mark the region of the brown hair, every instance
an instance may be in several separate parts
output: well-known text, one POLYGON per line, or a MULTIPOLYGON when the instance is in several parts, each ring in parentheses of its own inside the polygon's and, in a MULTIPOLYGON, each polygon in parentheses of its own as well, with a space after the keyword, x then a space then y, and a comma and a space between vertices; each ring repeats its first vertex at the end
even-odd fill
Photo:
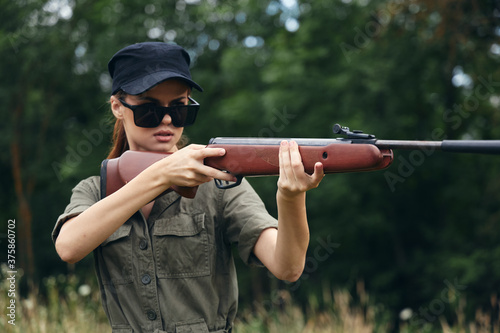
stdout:
MULTIPOLYGON (((109 153, 106 159, 110 159, 120 157, 125 151, 130 149, 126 135, 122 119, 115 118, 115 122, 114 127, 112 138, 112 145, 109 153)), ((188 144, 189 140, 186 135, 182 135, 176 146, 180 149, 188 144)), ((114 95, 118 98, 124 98, 128 95, 123 91, 119 91, 114 95)))

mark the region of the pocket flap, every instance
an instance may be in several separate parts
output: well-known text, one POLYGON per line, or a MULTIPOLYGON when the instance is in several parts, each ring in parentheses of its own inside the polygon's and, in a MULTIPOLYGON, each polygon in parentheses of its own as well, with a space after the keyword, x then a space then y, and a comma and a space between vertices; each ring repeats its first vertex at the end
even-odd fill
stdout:
POLYGON ((127 237, 129 236, 131 231, 132 225, 130 224, 124 224, 119 228, 102 243, 101 246, 104 246, 111 242, 115 241, 122 238, 127 237))
POLYGON ((112 333, 133 333, 133 330, 130 328, 113 328, 112 326, 112 333))
POLYGON ((180 323, 176 324, 176 328, 175 332, 178 333, 209 333, 209 331, 205 321, 202 317, 201 319, 193 321, 194 322, 184 323, 180 323))
POLYGON ((153 235, 158 236, 165 236, 169 235, 178 236, 193 236, 198 234, 205 228, 204 223, 204 213, 200 213, 195 215, 179 214, 171 218, 156 220, 154 228, 153 235))

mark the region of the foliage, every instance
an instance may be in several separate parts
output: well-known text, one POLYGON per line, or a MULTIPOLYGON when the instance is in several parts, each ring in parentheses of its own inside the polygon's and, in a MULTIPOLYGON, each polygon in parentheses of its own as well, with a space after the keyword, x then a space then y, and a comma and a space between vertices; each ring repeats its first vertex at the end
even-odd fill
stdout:
MULTIPOLYGON (((2 122, 0 180, 2 184, 0 234, 5 232, 7 219, 17 219, 18 266, 24 270, 23 286, 37 287, 48 276, 71 272, 80 275, 92 267, 91 258, 71 267, 59 261, 50 238, 50 229, 68 201, 71 189, 80 179, 98 173, 100 162, 106 156, 111 129, 107 100, 111 83, 105 69, 108 59, 125 44, 148 40, 175 42, 185 47, 193 57, 192 75, 206 91, 193 97, 203 105, 196 126, 185 130, 193 143, 203 143, 216 136, 332 137, 331 127, 335 122, 369 132, 382 139, 500 139, 499 9, 497 1, 400 1, 332 0, 298 1, 187 1, 89 0, 85 1, 3 0, 0 16, 0 72, 5 79, 0 88, 6 120, 2 122)), ((497 156, 455 156, 434 152, 395 152, 395 163, 384 172, 327 175, 319 188, 308 193, 308 213, 312 239, 304 276, 292 285, 269 278, 265 271, 239 267, 242 310, 259 306, 248 299, 262 299, 275 290, 287 289, 303 309, 314 297, 320 310, 328 305, 323 288, 355 290, 358 280, 364 280, 373 300, 384 305, 396 328, 398 312, 411 307, 419 320, 430 310, 433 325, 441 315, 455 318, 451 302, 442 300, 442 295, 450 291, 467 299, 462 313, 473 320, 476 309, 488 307, 499 291, 500 271, 495 263, 500 259, 499 228, 500 177, 497 156)), ((250 179, 271 212, 275 213, 275 178, 250 179)))
MULTIPOLYGON (((310 295, 307 306, 298 306, 287 290, 278 290, 276 300, 272 302, 262 302, 254 311, 244 310, 239 314, 235 323, 235 331, 241 333, 272 333, 289 332, 306 333, 337 332, 341 333, 388 332, 392 324, 387 310, 381 305, 375 304, 363 289, 363 284, 358 282, 358 290, 354 296, 344 289, 330 290, 322 290, 327 299, 325 307, 320 307, 316 295, 310 295)), ((66 332, 76 333, 109 332, 110 328, 101 306, 99 292, 94 280, 71 275, 47 276, 39 286, 44 290, 43 295, 32 292, 26 297, 16 299, 16 316, 14 321, 7 316, 0 317, 0 331, 7 333, 33 333, 66 332)), ((428 323, 421 324, 402 319, 401 332, 407 333, 434 332, 454 332, 483 333, 499 330, 500 322, 491 318, 491 313, 478 309, 474 320, 466 322, 463 310, 463 298, 456 310, 457 319, 449 323, 441 316, 439 325, 433 326, 428 323)), ((0 293, 4 294, 8 293, 10 283, 6 279, 6 268, 2 266, 1 275, 0 293)), ((10 305, 8 298, 0 298, 0 307, 4 309, 10 305)))

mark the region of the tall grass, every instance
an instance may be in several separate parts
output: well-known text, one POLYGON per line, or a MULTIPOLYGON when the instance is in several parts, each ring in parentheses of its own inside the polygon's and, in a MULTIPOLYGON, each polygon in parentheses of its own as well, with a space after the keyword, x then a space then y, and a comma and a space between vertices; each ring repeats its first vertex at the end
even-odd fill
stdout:
MULTIPOLYGON (((289 293, 285 290, 279 290, 279 301, 265 307, 265 303, 254 302, 253 309, 241 309, 235 324, 235 333, 324 333, 328 332, 349 333, 391 332, 391 315, 383 306, 373 304, 360 285, 354 298, 345 290, 326 290, 321 301, 324 305, 320 307, 318 298, 310 297, 308 304, 300 306, 294 303, 289 293)), ((43 293, 33 293, 21 298, 17 292, 15 297, 16 310, 15 325, 10 325, 7 308, 11 299, 8 295, 9 287, 4 274, 0 283, 0 332, 11 333, 91 333, 112 332, 101 307, 99 294, 96 285, 89 285, 74 276, 65 276, 51 277, 44 280, 42 285, 43 293)), ((433 323, 415 326, 406 321, 401 322, 399 331, 406 333, 421 332, 500 333, 499 314, 495 314, 494 321, 491 314, 478 310, 474 321, 466 322, 463 310, 464 301, 456 310, 456 322, 450 323, 441 317, 433 323)), ((499 301, 492 297, 492 305, 499 301)))
POLYGON ((5 276, 5 269, 3 269, 4 274, 0 274, 2 278, 0 285, 0 332, 11 333, 89 333, 112 332, 101 307, 99 293, 93 288, 79 280, 75 275, 67 277, 62 275, 45 279, 42 285, 43 292, 33 292, 25 297, 21 297, 18 288, 20 283, 16 283, 15 298, 9 296, 9 284, 5 276), (15 299, 15 320, 8 316, 11 312, 7 309, 13 299, 15 299))
POLYGON ((272 309, 257 306, 257 310, 251 311, 245 310, 241 312, 235 326, 237 333, 280 333, 284 332, 297 333, 326 333, 334 332, 355 333, 388 332, 389 328, 388 320, 380 320, 384 315, 383 307, 369 306, 363 303, 353 306, 353 299, 347 291, 343 290, 334 291, 325 309, 319 311, 318 300, 312 296, 304 309, 292 303, 289 292, 282 290, 280 306, 272 309))

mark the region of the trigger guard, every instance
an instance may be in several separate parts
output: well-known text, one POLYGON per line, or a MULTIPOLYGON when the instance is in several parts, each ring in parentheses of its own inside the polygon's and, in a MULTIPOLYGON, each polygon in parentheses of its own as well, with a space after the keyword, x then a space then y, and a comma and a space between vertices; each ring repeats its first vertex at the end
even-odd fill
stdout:
POLYGON ((222 189, 229 189, 237 186, 241 184, 243 177, 244 176, 235 176, 237 179, 237 181, 235 182, 224 181, 219 179, 214 179, 214 181, 216 185, 217 188, 222 189))

